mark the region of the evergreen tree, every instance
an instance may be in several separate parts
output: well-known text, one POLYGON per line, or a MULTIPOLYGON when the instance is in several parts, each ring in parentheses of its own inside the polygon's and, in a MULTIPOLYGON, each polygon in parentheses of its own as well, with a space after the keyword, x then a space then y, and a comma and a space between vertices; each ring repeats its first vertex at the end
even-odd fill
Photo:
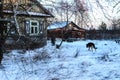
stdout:
POLYGON ((99 30, 107 30, 107 24, 104 22, 102 22, 99 27, 99 30))

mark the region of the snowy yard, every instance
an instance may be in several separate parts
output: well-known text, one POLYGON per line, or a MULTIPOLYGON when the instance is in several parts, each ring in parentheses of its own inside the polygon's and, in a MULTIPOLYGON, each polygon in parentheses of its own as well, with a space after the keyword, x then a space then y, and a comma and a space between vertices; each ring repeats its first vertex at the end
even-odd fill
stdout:
MULTIPOLYGON (((2 63, 4 67, 3 69, 0 69, 0 80, 120 80, 120 44, 115 43, 115 41, 106 40, 88 40, 84 41, 80 40, 82 41, 68 42, 63 42, 62 47, 61 45, 60 49, 56 49, 55 46, 51 46, 51 44, 49 40, 48 43, 44 48, 40 48, 35 50, 23 52, 17 51, 19 50, 14 50, 8 54, 4 54, 4 58, 2 63), (89 42, 94 42, 97 48, 97 50, 92 52, 93 51, 89 51, 86 47, 86 44, 89 42)), ((58 40, 56 44, 58 44, 60 43, 58 40)))

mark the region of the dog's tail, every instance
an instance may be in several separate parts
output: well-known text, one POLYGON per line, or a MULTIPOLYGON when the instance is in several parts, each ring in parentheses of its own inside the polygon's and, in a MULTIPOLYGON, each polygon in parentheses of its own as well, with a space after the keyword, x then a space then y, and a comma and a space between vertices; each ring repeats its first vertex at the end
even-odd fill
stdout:
POLYGON ((94 48, 97 49, 97 47, 94 48))
POLYGON ((96 49, 98 48, 94 46, 96 45, 93 46, 95 50, 96 49))

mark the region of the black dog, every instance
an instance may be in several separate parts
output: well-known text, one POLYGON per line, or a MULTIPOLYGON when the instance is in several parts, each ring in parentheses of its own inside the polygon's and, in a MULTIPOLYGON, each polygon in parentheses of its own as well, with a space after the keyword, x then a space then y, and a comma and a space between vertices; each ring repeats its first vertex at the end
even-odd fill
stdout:
POLYGON ((92 52, 94 48, 96 50, 98 48, 96 48, 94 43, 90 42, 87 44, 86 43, 86 48, 87 46, 88 50, 92 50, 92 52))

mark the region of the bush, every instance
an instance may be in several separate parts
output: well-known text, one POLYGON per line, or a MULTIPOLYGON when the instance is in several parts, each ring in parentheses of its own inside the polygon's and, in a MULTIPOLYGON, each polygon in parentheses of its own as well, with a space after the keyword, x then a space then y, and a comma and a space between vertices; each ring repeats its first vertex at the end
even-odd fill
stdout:
POLYGON ((33 56, 33 61, 44 60, 50 58, 49 54, 46 52, 42 52, 33 56))

